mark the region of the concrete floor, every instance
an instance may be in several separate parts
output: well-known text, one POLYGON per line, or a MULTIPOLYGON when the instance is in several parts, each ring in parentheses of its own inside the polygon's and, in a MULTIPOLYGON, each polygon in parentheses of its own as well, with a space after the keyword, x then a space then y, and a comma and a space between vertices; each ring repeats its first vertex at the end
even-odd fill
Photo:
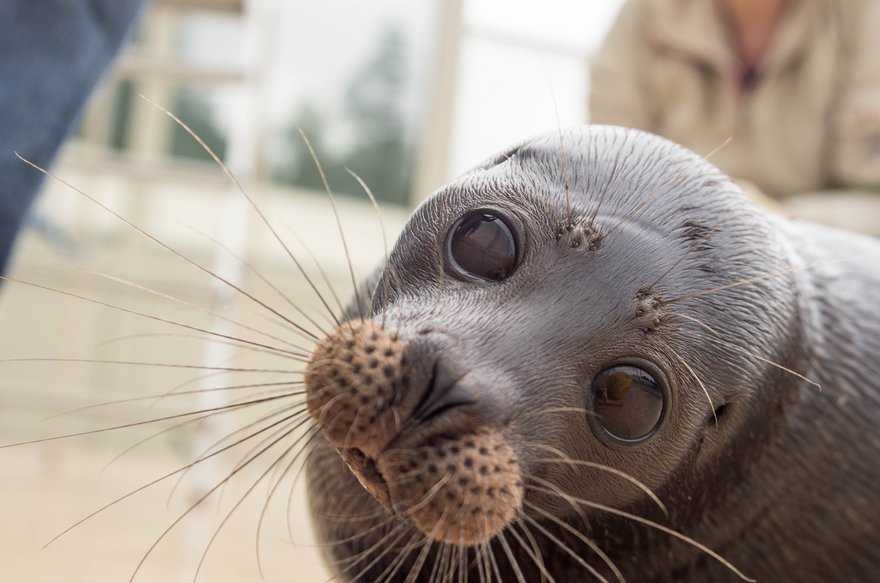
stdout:
MULTIPOLYGON (((71 582, 127 581, 155 541, 191 504, 226 476, 257 442, 253 440, 226 457, 188 474, 168 501, 174 478, 150 487, 81 524, 44 550, 42 546, 70 525, 118 497, 188 463, 218 439, 274 409, 276 405, 162 433, 103 469, 117 454, 168 425, 150 425, 0 450, 0 581, 71 582)), ((178 397, 78 410, 85 405, 180 390, 292 378, 279 373, 204 374, 197 370, 71 362, 8 362, 18 358, 79 358, 187 364, 213 363, 237 367, 292 369, 299 364, 260 353, 241 354, 192 338, 192 332, 53 292, 8 282, 0 291, 0 445, 86 431, 228 403, 259 389, 178 397)), ((76 261, 92 271, 112 273, 195 304, 210 305, 214 312, 300 343, 290 331, 269 322, 251 302, 222 293, 189 266, 91 209, 71 211, 66 193, 50 192, 43 204, 84 246, 76 261)), ((75 269, 42 239, 30 233, 22 239, 10 275, 195 326, 215 329, 226 326, 234 334, 250 334, 215 318, 155 295, 75 269)), ((236 475, 221 496, 212 496, 178 523, 145 559, 135 581, 192 581, 203 552, 217 527, 278 454, 268 454, 236 475)), ((306 511, 304 480, 300 478, 287 505, 295 470, 285 476, 268 508, 259 541, 264 581, 320 582, 328 576, 314 541, 306 511)), ((198 581, 261 581, 256 558, 256 528, 267 495, 280 472, 271 471, 223 525, 199 573, 198 581)), ((252 252, 259 260, 257 267, 311 312, 318 310, 295 271, 277 252, 252 252)), ((271 201, 275 217, 299 216, 309 225, 299 232, 320 256, 337 252, 316 241, 336 237, 333 223, 317 222, 292 200, 271 201)), ((364 274, 382 255, 380 238, 365 234, 357 247, 357 270, 364 274)), ((174 243, 210 266, 214 247, 194 244, 191 235, 174 243)), ((244 273, 242 282, 279 306, 284 302, 251 274, 244 273)), ((194 223, 212 223, 210 200, 187 211, 194 223)), ((337 288, 341 290, 348 276, 338 262, 324 261, 337 288)), ((159 213, 182 215, 169 195, 159 213)), ((404 213, 386 215, 392 232, 399 228, 404 213)), ((155 212, 138 209, 143 224, 153 224, 155 212)), ((354 235, 376 229, 373 222, 350 229, 354 235)), ((113 182, 98 181, 105 192, 118 198, 113 182)), ((372 217, 372 211, 356 205, 350 215, 372 217)), ((258 246, 265 243, 265 232, 251 233, 258 246)), ((198 194, 179 199, 191 206, 198 194)), ((120 201, 123 209, 139 203, 120 201)))

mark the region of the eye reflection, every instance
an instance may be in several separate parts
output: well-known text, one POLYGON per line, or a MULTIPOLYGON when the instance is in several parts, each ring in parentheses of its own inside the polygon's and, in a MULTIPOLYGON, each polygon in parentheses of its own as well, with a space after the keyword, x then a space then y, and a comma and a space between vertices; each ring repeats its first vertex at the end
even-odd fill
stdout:
POLYGON ((664 406, 664 394, 661 386, 651 374, 639 367, 624 365, 607 368, 597 375, 592 383, 593 407, 597 415, 597 423, 611 436, 622 441, 638 441, 644 439, 653 433, 659 422, 664 406))
POLYGON ((490 281, 501 281, 510 276, 516 268, 518 253, 515 239, 509 227, 499 216, 486 212, 469 215, 458 223, 449 237, 447 254, 452 266, 467 274, 490 281))

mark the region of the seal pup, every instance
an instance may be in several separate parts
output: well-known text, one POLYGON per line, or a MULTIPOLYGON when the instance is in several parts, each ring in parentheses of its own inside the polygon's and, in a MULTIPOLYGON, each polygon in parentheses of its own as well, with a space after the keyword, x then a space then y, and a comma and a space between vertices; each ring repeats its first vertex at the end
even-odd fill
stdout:
POLYGON ((352 302, 345 322, 317 344, 306 371, 307 408, 322 433, 306 464, 315 527, 340 581, 870 581, 880 572, 880 433, 876 426, 880 393, 880 243, 872 239, 770 215, 752 204, 732 182, 699 156, 659 137, 621 128, 594 125, 531 140, 500 154, 433 194, 415 211, 367 295, 352 302))

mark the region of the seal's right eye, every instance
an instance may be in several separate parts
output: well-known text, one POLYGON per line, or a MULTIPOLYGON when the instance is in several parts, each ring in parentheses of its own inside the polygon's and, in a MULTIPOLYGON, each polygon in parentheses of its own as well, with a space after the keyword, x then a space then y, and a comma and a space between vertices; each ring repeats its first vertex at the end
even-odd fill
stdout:
POLYGON ((450 232, 447 244, 447 261, 454 273, 467 275, 490 281, 500 281, 509 277, 517 267, 518 251, 516 241, 510 229, 501 217, 486 211, 467 215, 458 221, 450 232))

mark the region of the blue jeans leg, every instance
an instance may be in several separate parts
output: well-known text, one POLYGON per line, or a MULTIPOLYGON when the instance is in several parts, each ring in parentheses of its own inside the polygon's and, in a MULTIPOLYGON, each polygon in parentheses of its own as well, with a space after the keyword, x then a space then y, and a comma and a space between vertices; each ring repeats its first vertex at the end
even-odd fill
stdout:
POLYGON ((49 165, 72 128, 88 96, 118 52, 146 0, 0 0, 0 274, 4 273, 17 234, 43 178, 41 174, 16 158, 15 152, 44 167, 49 165))

